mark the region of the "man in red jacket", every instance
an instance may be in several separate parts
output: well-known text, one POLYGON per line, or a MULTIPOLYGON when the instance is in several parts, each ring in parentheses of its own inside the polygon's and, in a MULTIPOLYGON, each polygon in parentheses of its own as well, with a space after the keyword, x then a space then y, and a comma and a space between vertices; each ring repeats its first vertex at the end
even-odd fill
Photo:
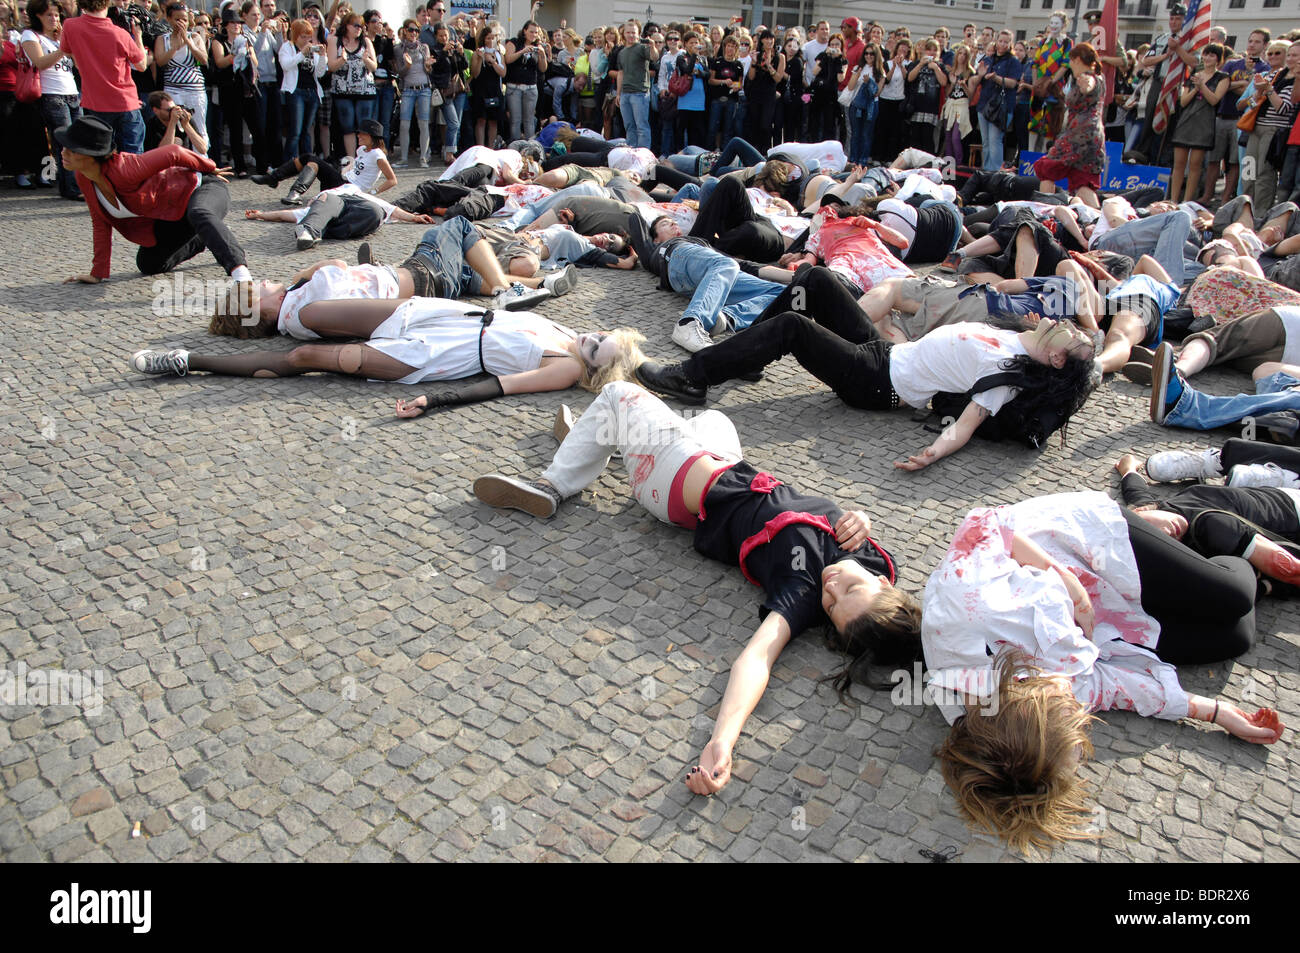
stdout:
POLYGON ((114 149, 112 129, 98 117, 83 117, 53 133, 61 147, 64 166, 75 173, 92 218, 94 256, 91 274, 71 277, 66 282, 97 283, 109 276, 113 229, 140 247, 136 264, 141 273, 149 275, 167 272, 207 247, 230 276, 237 280, 252 280, 243 250, 222 221, 229 208, 228 169, 218 169, 211 160, 174 144, 139 155, 124 154, 114 149))
POLYGON ((107 14, 109 0, 78 0, 82 16, 69 19, 64 22, 61 46, 74 60, 81 77, 83 110, 90 115, 100 117, 114 131, 119 152, 139 154, 143 151, 145 131, 139 94, 130 74, 130 69, 143 70, 147 67, 147 57, 139 24, 134 22, 129 35, 110 20, 107 14))

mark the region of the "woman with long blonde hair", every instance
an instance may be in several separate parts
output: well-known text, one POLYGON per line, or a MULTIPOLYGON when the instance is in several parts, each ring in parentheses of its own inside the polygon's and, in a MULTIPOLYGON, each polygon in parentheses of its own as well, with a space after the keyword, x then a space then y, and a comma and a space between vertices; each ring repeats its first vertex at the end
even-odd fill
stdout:
POLYGON ((942 154, 952 157, 958 165, 966 165, 963 141, 975 130, 970 118, 970 98, 973 92, 975 75, 970 63, 970 50, 964 43, 958 43, 952 48, 953 62, 949 69, 950 83, 941 118, 942 137, 941 142, 942 154))

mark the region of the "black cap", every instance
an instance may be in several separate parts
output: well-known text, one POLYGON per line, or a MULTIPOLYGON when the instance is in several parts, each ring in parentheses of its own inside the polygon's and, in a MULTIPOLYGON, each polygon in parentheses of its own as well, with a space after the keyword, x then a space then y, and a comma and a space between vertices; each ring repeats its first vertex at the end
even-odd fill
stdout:
POLYGON ((1186 7, 1181 3, 1174 3, 1169 7, 1168 14, 1171 16, 1186 16, 1186 7))
POLYGON ((105 158, 115 151, 113 129, 99 117, 83 116, 70 124, 55 130, 53 134, 57 142, 72 152, 96 158, 105 158))
POLYGON ((222 8, 221 13, 221 22, 223 25, 227 23, 240 23, 242 20, 239 11, 232 5, 222 8))
POLYGON ((383 139, 384 135, 384 129, 382 125, 378 120, 372 119, 364 119, 359 124, 358 131, 366 134, 377 140, 383 139))
POLYGON ((1083 14, 1083 19, 1087 22, 1097 22, 1101 20, 1102 12, 1098 10, 1089 10, 1083 14))

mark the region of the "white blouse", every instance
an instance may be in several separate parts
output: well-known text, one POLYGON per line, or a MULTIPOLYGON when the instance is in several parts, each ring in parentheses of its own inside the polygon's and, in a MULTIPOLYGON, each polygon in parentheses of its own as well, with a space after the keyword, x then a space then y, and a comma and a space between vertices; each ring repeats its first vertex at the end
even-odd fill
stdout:
MULTIPOLYGON (((1117 503, 1101 492, 1089 491, 1038 497, 1014 505, 974 509, 958 529, 942 563, 929 579, 923 599, 922 638, 930 685, 951 700, 953 694, 986 695, 996 686, 991 660, 1005 645, 1020 649, 1048 675, 1065 675, 1077 699, 1090 711, 1120 709, 1172 720, 1187 716, 1187 699, 1173 666, 1161 661, 1152 651, 1159 637, 1159 623, 1141 609, 1141 583, 1125 520, 1117 503), (1093 637, 1089 639, 1074 621, 1073 602, 1057 573, 1021 566, 1010 555, 1012 535, 1018 531, 1079 577, 1096 611, 1093 637)), ((960 704, 939 704, 950 723, 965 712, 960 704)))

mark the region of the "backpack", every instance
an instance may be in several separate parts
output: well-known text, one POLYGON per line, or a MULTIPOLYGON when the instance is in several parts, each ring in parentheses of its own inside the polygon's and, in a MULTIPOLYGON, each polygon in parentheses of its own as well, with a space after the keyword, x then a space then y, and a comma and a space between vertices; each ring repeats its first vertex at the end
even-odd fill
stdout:
MULTIPOLYGON (((1044 449, 1048 437, 1065 426, 1073 412, 1069 407, 1046 405, 1035 394, 1022 391, 1004 405, 997 414, 986 418, 975 431, 975 435, 988 440, 1017 442, 1038 450, 1044 449)), ((1018 376, 1011 371, 987 376, 978 380, 971 390, 963 394, 945 393, 936 394, 931 401, 932 410, 942 418, 956 418, 963 412, 974 395, 1014 382, 1018 376)), ((942 432, 931 425, 927 425, 927 430, 942 432)), ((1061 442, 1064 447, 1065 436, 1063 432, 1061 442)))

